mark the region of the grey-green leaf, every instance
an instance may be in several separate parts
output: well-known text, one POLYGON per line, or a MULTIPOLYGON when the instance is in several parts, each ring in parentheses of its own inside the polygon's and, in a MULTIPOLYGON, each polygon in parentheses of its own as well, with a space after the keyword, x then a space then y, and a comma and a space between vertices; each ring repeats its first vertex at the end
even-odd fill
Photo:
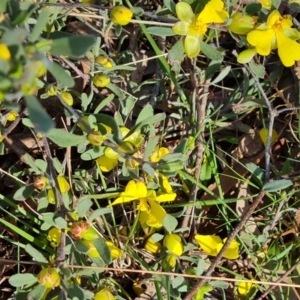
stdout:
POLYGON ((279 179, 281 180, 276 180, 265 184, 262 189, 267 192, 273 192, 284 189, 294 184, 293 183, 291 180, 287 179, 279 179))
POLYGON ((178 221, 172 216, 167 214, 163 219, 163 225, 166 230, 170 233, 174 231, 176 228, 178 224, 178 221))
POLYGON ((65 87, 73 87, 75 83, 75 82, 71 75, 63 68, 59 65, 55 63, 52 63, 47 66, 47 67, 50 73, 65 87))
POLYGON ((106 244, 104 239, 100 237, 97 239, 92 241, 92 242, 97 250, 99 252, 100 256, 106 264, 110 264, 111 260, 111 253, 109 248, 106 244))
POLYGON ((154 35, 159 36, 165 37, 166 36, 172 36, 176 35, 172 29, 173 28, 167 27, 162 27, 152 26, 154 27, 149 27, 147 28, 147 32, 154 35))
POLYGON ((52 46, 50 51, 52 55, 58 55, 74 57, 82 57, 86 52, 90 50, 95 43, 97 38, 91 35, 75 35, 77 36, 65 37, 53 40, 52 46))
POLYGON ((86 137, 82 135, 76 135, 72 133, 66 131, 62 129, 60 129, 54 128, 48 132, 47 137, 50 139, 56 144, 61 147, 68 147, 77 145, 85 141, 86 137))
POLYGON ((37 279, 33 274, 29 273, 24 273, 20 274, 15 274, 10 277, 8 281, 9 281, 10 285, 11 285, 14 287, 20 287, 28 284, 32 284, 38 281, 37 280, 37 279))
POLYGON ((200 40, 201 50, 209 59, 219 61, 220 59, 221 61, 223 57, 221 53, 222 52, 220 52, 211 46, 204 42, 205 41, 200 40))
POLYGON ((25 251, 33 258, 34 258, 35 261, 42 263, 47 263, 48 261, 41 252, 40 252, 31 245, 29 244, 27 244, 25 248, 25 251))
POLYGON ((29 113, 29 117, 34 126, 35 130, 38 132, 45 133, 49 132, 53 127, 54 129, 54 123, 51 118, 46 112, 35 96, 26 96, 25 99, 26 105, 29 113))

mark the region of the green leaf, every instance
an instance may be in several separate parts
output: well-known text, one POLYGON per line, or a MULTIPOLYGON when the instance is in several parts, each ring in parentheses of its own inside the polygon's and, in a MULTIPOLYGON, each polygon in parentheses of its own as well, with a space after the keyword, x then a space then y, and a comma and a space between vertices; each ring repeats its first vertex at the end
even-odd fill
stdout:
POLYGON ((22 274, 15 274, 11 276, 10 277, 8 281, 9 281, 10 285, 11 285, 14 287, 20 287, 29 284, 33 284, 38 281, 37 280, 37 279, 33 274, 29 273, 24 273, 22 274))
POLYGON ((25 251, 33 258, 34 258, 35 261, 42 263, 48 263, 48 261, 41 252, 34 248, 32 245, 28 244, 27 244, 25 248, 25 251))
POLYGON ((130 9, 135 16, 142 16, 144 12, 144 10, 140 7, 133 7, 135 6, 131 7, 130 9))
POLYGON ((219 61, 223 59, 223 55, 217 50, 203 41, 201 40, 200 39, 201 50, 205 56, 212 60, 219 61))
POLYGON ((163 225, 166 230, 166 231, 170 233, 174 231, 178 225, 178 222, 176 218, 168 214, 163 218, 163 225))
POLYGON ((84 196, 79 199, 76 210, 78 212, 78 216, 81 218, 83 218, 87 213, 90 208, 93 204, 93 203, 88 196, 84 196))
POLYGON ((136 122, 137 123, 139 123, 145 120, 146 120, 154 115, 154 111, 152 106, 149 103, 145 105, 139 114, 137 119, 136 122))
POLYGON ((73 87, 75 83, 74 79, 72 77, 66 70, 56 63, 50 63, 47 67, 48 70, 64 87, 73 87))
POLYGON ((249 62, 249 66, 252 71, 256 77, 263 79, 264 79, 265 75, 265 69, 263 65, 255 64, 252 59, 252 61, 249 62))
POLYGON ((6 11, 8 0, 4 0, 0 1, 0 13, 5 13, 6 11))
POLYGON ((111 253, 109 248, 106 244, 104 239, 100 237, 97 239, 92 241, 92 242, 97 250, 99 252, 100 256, 106 264, 110 264, 111 262, 111 253))
POLYGON ((86 137, 82 135, 76 135, 72 133, 66 131, 62 129, 60 129, 54 128, 47 133, 47 137, 60 147, 68 147, 77 145, 85 141, 86 139, 86 137))
POLYGON ((110 94, 110 95, 105 98, 106 99, 101 100, 101 101, 94 111, 94 114, 97 114, 98 113, 105 107, 113 100, 115 96, 114 94, 110 94))
POLYGON ((91 222, 95 221, 93 220, 97 218, 98 218, 98 217, 108 213, 112 213, 112 208, 99 208, 101 209, 96 209, 89 217, 88 221, 91 222))
POLYGON ((43 297, 47 289, 44 285, 38 284, 40 285, 35 286, 28 294, 26 299, 39 300, 43 299, 43 297))
POLYGON ((176 12, 176 7, 175 3, 171 0, 165 0, 163 1, 165 6, 173 13, 175 14, 176 12))
POLYGON ((31 196, 34 190, 34 186, 32 184, 30 185, 26 185, 18 189, 14 194, 13 199, 19 201, 24 201, 31 196))
POLYGON ((148 27, 147 30, 148 33, 153 35, 165 37, 168 36, 172 36, 176 35, 172 29, 173 28, 167 27, 158 27, 154 26, 152 27, 148 27))
POLYGON ((29 117, 31 121, 34 125, 36 132, 46 133, 54 127, 54 123, 51 118, 46 112, 44 108, 40 104, 35 96, 26 96, 25 99, 26 105, 29 113, 29 117))
POLYGON ((65 37, 61 38, 53 40, 53 41, 50 52, 53 55, 58 55, 74 57, 76 58, 81 57, 88 51, 92 48, 96 41, 96 37, 95 37, 91 35, 75 35, 77 36, 65 37))
POLYGON ((261 3, 255 2, 253 2, 246 6, 245 11, 246 13, 250 15, 254 15, 259 13, 261 11, 262 7, 261 3))
POLYGON ((174 61, 179 61, 181 62, 184 56, 184 47, 183 42, 181 39, 175 43, 168 52, 168 56, 169 60, 174 61))
POLYGON ((155 178, 155 171, 151 165, 147 163, 144 163, 142 166, 143 170, 148 174, 150 174, 148 175, 152 178, 155 178))
POLYGON ((58 217, 54 219, 55 225, 55 227, 57 227, 61 229, 66 229, 68 226, 68 224, 66 220, 65 219, 61 217, 58 217))
POLYGON ((73 285, 68 285, 66 288, 67 293, 68 297, 68 299, 76 299, 85 300, 86 298, 82 289, 76 284, 77 285, 71 284, 73 285))
POLYGON ((231 66, 227 66, 222 70, 221 70, 220 74, 210 83, 212 84, 216 84, 224 79, 228 74, 231 70, 231 66))
POLYGON ((267 192, 273 192, 284 189, 288 187, 293 185, 293 182, 291 180, 287 179, 279 179, 281 180, 276 180, 265 184, 262 189, 263 190, 267 192))
POLYGON ((48 22, 49 17, 51 12, 50 12, 49 8, 45 8, 47 7, 43 8, 39 11, 39 15, 36 23, 31 33, 31 35, 30 37, 32 42, 35 42, 40 36, 48 22))

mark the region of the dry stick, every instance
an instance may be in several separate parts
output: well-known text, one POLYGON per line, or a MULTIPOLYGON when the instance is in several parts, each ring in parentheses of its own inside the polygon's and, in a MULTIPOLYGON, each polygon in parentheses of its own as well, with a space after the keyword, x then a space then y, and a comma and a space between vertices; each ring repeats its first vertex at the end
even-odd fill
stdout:
MULTIPOLYGON (((210 80, 206 80, 204 84, 197 84, 194 74, 190 68, 190 76, 193 87, 196 94, 196 105, 197 117, 196 128, 198 135, 196 142, 196 148, 197 146, 196 155, 196 164, 194 176, 197 182, 192 186, 189 198, 189 202, 193 202, 194 205, 188 207, 186 211, 185 216, 182 222, 181 227, 182 228, 188 227, 189 222, 193 217, 195 210, 195 205, 198 189, 198 182, 199 180, 201 167, 203 159, 204 147, 204 130, 200 133, 203 123, 205 119, 206 109, 208 96, 209 84, 210 80)), ((191 226, 188 228, 191 229, 191 226)))
MULTIPOLYGON (((205 274, 205 276, 210 276, 222 258, 223 255, 231 243, 243 227, 246 222, 251 216, 261 201, 264 195, 265 195, 265 191, 260 191, 260 192, 251 206, 247 212, 242 218, 239 223, 233 231, 229 236, 225 243, 213 262, 208 269, 205 274)), ((270 175, 270 162, 271 140, 272 132, 274 121, 276 114, 276 110, 273 110, 272 106, 267 97, 259 81, 255 75, 249 67, 245 65, 246 68, 253 78, 256 86, 261 93, 265 101, 270 115, 269 128, 267 143, 265 151, 265 183, 269 181, 270 175)), ((184 299, 185 300, 191 300, 194 295, 208 280, 202 279, 197 283, 184 299)))
MULTIPOLYGON (((282 277, 275 281, 275 283, 280 283, 288 277, 300 264, 300 259, 298 262, 287 271, 285 273, 282 277)), ((268 294, 277 287, 276 285, 272 285, 258 298, 256 299, 259 300, 265 299, 268 294)))
MULTIPOLYGON (((216 258, 207 270, 205 274, 205 277, 209 277, 212 273, 223 256, 223 255, 231 243, 243 227, 246 222, 251 216, 261 201, 265 194, 265 191, 261 191, 256 198, 245 215, 242 218, 239 223, 229 236, 226 241, 221 250, 216 257, 216 258)), ((202 279, 195 285, 189 293, 184 299, 185 300, 191 300, 194 295, 208 280, 209 279, 202 279)))

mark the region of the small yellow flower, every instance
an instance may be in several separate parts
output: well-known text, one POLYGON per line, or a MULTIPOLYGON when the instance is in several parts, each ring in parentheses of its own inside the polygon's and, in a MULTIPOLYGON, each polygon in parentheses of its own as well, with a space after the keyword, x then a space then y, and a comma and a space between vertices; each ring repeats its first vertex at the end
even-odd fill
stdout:
POLYGON ((154 254, 158 254, 159 253, 162 246, 161 243, 157 242, 154 242, 152 238, 153 237, 149 237, 146 242, 145 245, 145 249, 154 254))
POLYGON ((38 282, 43 285, 47 288, 54 288, 60 285, 60 277, 56 269, 52 268, 45 268, 41 270, 37 277, 38 282))
POLYGON ((163 242, 164 246, 173 254, 177 256, 181 256, 184 250, 184 248, 180 235, 172 233, 165 235, 163 242))
POLYGON ((203 10, 197 15, 195 15, 191 7, 188 3, 184 2, 180 2, 176 4, 176 13, 180 21, 173 26, 173 30, 176 34, 185 36, 184 43, 184 48, 186 55, 190 58, 196 57, 200 52, 200 42, 203 38, 207 30, 208 24, 213 23, 223 23, 229 17, 228 13, 224 9, 224 2, 221 0, 210 0, 205 6, 203 10))
POLYGON ((162 261, 162 265, 163 269, 168 271, 173 269, 176 266, 177 258, 175 255, 171 254, 167 254, 163 259, 162 261))
POLYGON ((255 285, 255 284, 248 281, 249 282, 240 282, 238 285, 238 293, 241 295, 247 295, 255 285))
POLYGON ((6 44, 2 43, 0 43, 0 59, 8 61, 11 59, 11 54, 6 44))
POLYGON ((95 300, 115 300, 115 298, 111 292, 110 292, 108 288, 105 288, 103 289, 97 293, 95 294, 94 299, 95 300))
POLYGON ((169 149, 165 147, 162 147, 156 146, 153 152, 150 157, 149 156, 150 161, 155 163, 160 161, 163 157, 164 156, 170 153, 169 149))
POLYGON ((49 189, 47 193, 47 199, 50 204, 55 204, 56 202, 56 197, 55 197, 53 189, 49 189))
POLYGON ((58 91, 58 90, 57 86, 53 85, 48 85, 46 88, 46 92, 48 95, 49 96, 53 96, 57 95, 58 91))
POLYGON ((133 15, 132 11, 128 8, 124 6, 120 5, 113 8, 110 15, 111 19, 114 24, 122 25, 123 26, 128 24, 131 20, 133 15))
POLYGON ((105 87, 110 83, 110 79, 107 75, 103 74, 98 74, 94 76, 92 80, 93 84, 97 87, 105 87))
POLYGON ((296 42, 300 37, 300 35, 296 28, 291 28, 293 24, 292 20, 292 16, 288 15, 282 16, 277 10, 273 10, 268 17, 267 22, 260 25, 254 30, 250 31, 247 35, 247 40, 249 44, 255 47, 257 53, 261 55, 265 56, 269 55, 272 49, 278 48, 278 54, 280 59, 284 66, 289 67, 293 65, 295 61, 300 60, 300 44, 296 42))
POLYGON ((101 65, 106 68, 112 68, 113 65, 112 64, 111 60, 108 58, 102 55, 103 56, 99 56, 95 58, 95 62, 101 65))
POLYGON ((48 185, 48 180, 45 176, 41 175, 36 177, 35 176, 33 184, 35 188, 35 189, 42 190, 44 188, 48 185))
MULTIPOLYGON (((203 251, 207 254, 211 256, 217 256, 226 241, 226 238, 222 241, 220 237, 219 236, 209 235, 201 235, 197 234, 196 236, 195 234, 195 239, 198 243, 203 251)), ((233 240, 225 252, 223 256, 228 259, 237 259, 239 256, 239 244, 234 240, 233 240)))
POLYGON ((7 120, 12 122, 13 120, 14 122, 19 115, 18 112, 14 111, 13 111, 9 112, 9 113, 7 117, 7 120))
POLYGON ((262 7, 268 10, 270 10, 272 6, 272 0, 259 0, 260 4, 261 2, 262 7))
POLYGON ((98 131, 93 131, 88 134, 87 138, 90 143, 95 146, 101 146, 103 142, 106 138, 107 137, 103 135, 98 131))
MULTIPOLYGON (((269 132, 268 129, 264 128, 262 128, 259 132, 260 137, 265 147, 266 147, 268 135, 269 132)), ((272 144, 276 141, 278 136, 277 132, 273 129, 272 132, 271 140, 271 144, 272 144)))

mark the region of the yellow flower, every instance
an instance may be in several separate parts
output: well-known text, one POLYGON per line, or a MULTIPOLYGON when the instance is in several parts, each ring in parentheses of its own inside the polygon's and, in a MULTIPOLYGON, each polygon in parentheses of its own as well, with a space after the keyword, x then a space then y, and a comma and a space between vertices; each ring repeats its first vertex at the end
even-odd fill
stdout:
POLYGON ((260 4, 261 2, 262 7, 268 10, 270 10, 272 6, 272 0, 259 0, 260 4))
POLYGON ((11 59, 11 55, 9 50, 6 44, 2 43, 0 43, 0 59, 2 59, 8 61, 11 59))
POLYGON ((184 248, 180 235, 172 233, 165 235, 163 243, 166 248, 174 255, 179 256, 181 256, 184 250, 184 248))
POLYGON ((213 23, 224 23, 225 19, 229 17, 228 13, 223 9, 224 5, 223 1, 219 0, 212 0, 207 3, 202 11, 197 15, 194 14, 190 5, 184 2, 180 2, 176 4, 176 13, 180 21, 173 26, 173 30, 176 34, 185 36, 184 43, 184 48, 186 55, 190 58, 196 57, 200 52, 200 42, 203 38, 207 30, 208 24, 213 23))
POLYGON ((97 146, 101 146, 103 142, 106 138, 106 136, 101 134, 99 131, 92 131, 87 135, 87 139, 92 145, 97 146))
MULTIPOLYGON (((104 155, 96 159, 96 161, 100 168, 102 172, 107 172, 111 171, 114 167, 116 167, 118 163, 118 159, 120 156, 120 154, 109 147, 106 147, 104 151, 104 155)), ((120 151, 121 151, 128 154, 134 154, 132 153, 137 150, 137 146, 138 148, 143 140, 143 136, 140 133, 140 131, 137 131, 132 134, 124 139, 120 146, 118 147, 120 151), (128 151, 132 152, 128 153, 128 151), (128 146, 131 145, 131 147, 128 146)), ((120 130, 123 138, 127 135, 130 130, 129 129, 125 127, 121 127, 120 130)))
POLYGON ((177 195, 175 193, 167 194, 162 194, 157 198, 155 190, 147 190, 145 183, 141 182, 136 182, 132 180, 128 182, 124 192, 110 205, 113 205, 130 202, 138 200, 139 202, 137 209, 141 211, 139 220, 142 226, 156 227, 157 228, 162 226, 162 221, 166 214, 165 210, 155 201, 162 202, 173 201, 177 195))
POLYGON ((92 80, 93 84, 97 87, 106 87, 109 83, 110 85, 110 79, 107 75, 103 74, 98 74, 94 76, 92 80))
POLYGON ((165 147, 162 147, 156 146, 153 152, 150 157, 149 156, 150 161, 155 163, 160 161, 163 157, 164 156, 170 153, 169 149, 165 147))
POLYGON ((236 12, 231 18, 231 22, 228 28, 231 32, 241 35, 247 34, 247 33, 253 29, 255 24, 257 20, 257 17, 249 16, 241 12, 236 12))
POLYGON ((161 243, 158 242, 154 242, 152 238, 152 236, 150 236, 147 240, 145 244, 145 249, 154 254, 158 254, 159 253, 162 246, 161 243))
POLYGON ((238 285, 238 293, 241 295, 247 295, 251 290, 254 286, 254 283, 252 283, 248 281, 249 282, 240 282, 238 285))
POLYGON ((9 113, 7 117, 7 120, 12 122, 13 120, 14 122, 19 115, 16 111, 12 111, 10 112, 9 113))
MULTIPOLYGON (((264 128, 262 128, 259 132, 260 137, 265 147, 266 147, 267 142, 268 132, 269 132, 268 129, 264 128)), ((277 132, 273 129, 272 132, 271 140, 271 144, 272 144, 276 141, 278 136, 277 132)))
POLYGON ((66 92, 62 92, 61 95, 62 99, 69 105, 72 106, 74 102, 72 94, 70 92, 64 91, 66 92))
POLYGON ((111 253, 111 257, 114 259, 122 258, 123 254, 122 250, 118 248, 115 244, 109 241, 106 241, 106 244, 109 248, 111 253))
POLYGON ((288 15, 282 16, 280 14, 277 10, 273 10, 268 17, 267 22, 262 24, 255 29, 249 32, 247 36, 247 40, 249 44, 255 47, 257 53, 261 55, 265 56, 269 55, 272 49, 278 48, 278 55, 284 66, 288 67, 293 65, 295 61, 300 60, 300 45, 295 40, 299 39, 300 36, 297 30, 290 27, 293 25, 292 20, 292 16, 288 15))
POLYGON ((121 5, 113 8, 110 15, 111 19, 114 24, 122 25, 127 25, 131 20, 133 15, 132 11, 128 8, 122 5, 121 5))
MULTIPOLYGON (((209 235, 201 235, 197 234, 196 236, 195 234, 195 239, 198 243, 203 251, 207 254, 211 256, 217 256, 226 241, 226 238, 222 241, 220 237, 219 236, 209 235)), ((225 252, 223 256, 228 259, 237 259, 239 256, 239 244, 234 240, 233 240, 225 252)))
POLYGON ((162 261, 162 265, 163 269, 168 271, 173 269, 176 265, 177 259, 175 255, 171 254, 167 254, 163 259, 162 261))
POLYGON ((115 300, 115 298, 111 292, 110 292, 108 288, 105 288, 103 289, 97 293, 95 295, 94 300, 115 300))

